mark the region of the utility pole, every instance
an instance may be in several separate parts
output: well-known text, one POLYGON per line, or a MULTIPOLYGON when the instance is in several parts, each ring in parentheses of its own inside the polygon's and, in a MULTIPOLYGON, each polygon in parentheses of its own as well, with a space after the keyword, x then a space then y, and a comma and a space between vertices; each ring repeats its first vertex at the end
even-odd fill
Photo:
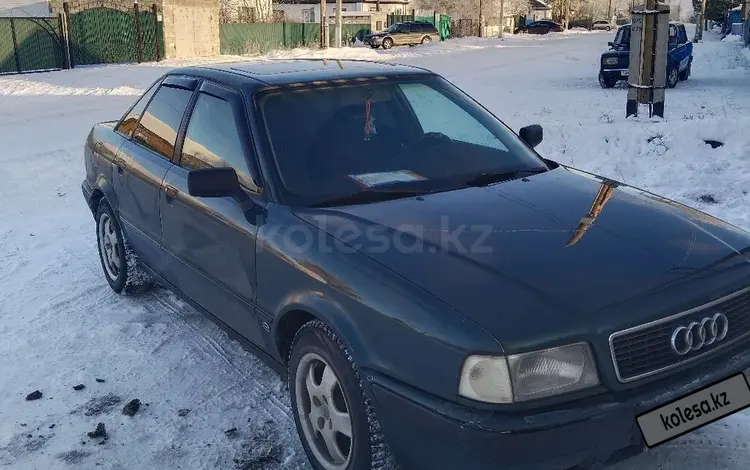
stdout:
POLYGON ((336 48, 342 48, 342 4, 342 0, 337 0, 336 5, 337 5, 336 10, 335 40, 336 44, 335 45, 336 48))
POLYGON ((504 16, 504 0, 500 0, 499 10, 500 20, 500 25, 499 38, 503 38, 504 32, 505 21, 504 16))
POLYGON ((611 21, 612 17, 612 0, 610 0, 608 1, 607 20, 610 21, 611 21))
POLYGON ((328 21, 326 9, 326 0, 321 0, 320 9, 320 22, 320 47, 323 49, 327 49, 329 45, 328 25, 328 21))
POLYGON ((638 104, 647 104, 649 108, 649 117, 658 116, 664 118, 664 104, 667 67, 667 55, 669 32, 669 5, 657 3, 656 0, 645 0, 645 4, 641 9, 632 11, 632 17, 630 47, 630 65, 628 73, 628 89, 626 111, 626 117, 638 115, 638 104))
POLYGON ((483 37, 483 28, 484 24, 483 7, 482 0, 479 0, 479 30, 478 35, 479 37, 483 37))

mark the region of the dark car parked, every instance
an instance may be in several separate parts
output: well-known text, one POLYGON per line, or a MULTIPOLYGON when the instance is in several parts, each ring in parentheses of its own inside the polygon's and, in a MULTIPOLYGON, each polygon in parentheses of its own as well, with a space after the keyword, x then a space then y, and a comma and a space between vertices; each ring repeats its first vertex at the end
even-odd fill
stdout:
POLYGON ((373 48, 383 47, 383 49, 389 49, 394 46, 403 45, 407 45, 411 46, 419 44, 426 44, 440 39, 438 29, 432 24, 427 22, 417 21, 408 21, 406 22, 394 23, 383 31, 369 34, 364 37, 363 42, 373 48))
MULTIPOLYGON (((598 79, 602 88, 613 88, 619 81, 628 79, 629 69, 631 30, 631 24, 619 27, 614 40, 608 44, 611 50, 602 54, 600 61, 600 70, 598 79)), ((684 24, 678 23, 670 23, 669 28, 666 87, 671 88, 676 87, 679 81, 686 81, 691 74, 693 44, 688 38, 684 24)))
POLYGON ((551 32, 562 32, 563 28, 561 24, 548 20, 542 20, 538 21, 535 21, 519 27, 515 29, 514 33, 517 34, 521 33, 534 34, 547 34, 551 32))
POLYGON ((94 125, 86 142, 83 194, 95 218, 99 253, 106 280, 116 292, 139 293, 157 280, 211 318, 288 379, 295 422, 306 453, 316 470, 381 470, 394 461, 409 470, 585 469, 619 460, 750 403, 738 375, 750 365, 750 235, 732 225, 662 197, 541 158, 533 149, 542 139, 542 128, 532 125, 515 134, 487 110, 442 77, 421 68, 370 62, 304 60, 175 69, 156 81, 119 121, 94 125), (704 419, 680 423, 672 401, 679 397, 688 409, 693 402, 704 419), (710 390, 736 405, 704 410, 704 386, 722 380, 710 390))

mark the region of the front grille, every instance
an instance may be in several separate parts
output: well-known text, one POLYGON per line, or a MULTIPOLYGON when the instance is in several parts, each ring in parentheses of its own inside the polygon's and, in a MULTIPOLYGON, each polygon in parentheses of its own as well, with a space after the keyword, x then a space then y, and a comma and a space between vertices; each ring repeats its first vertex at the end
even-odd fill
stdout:
POLYGON ((655 374, 692 361, 745 338, 750 332, 750 287, 741 291, 697 308, 660 320, 615 333, 610 336, 610 347, 618 379, 624 383, 655 374), (703 318, 712 316, 718 313, 723 313, 729 322, 726 336, 722 339, 681 356, 672 349, 672 334, 679 326, 686 326, 695 321, 700 322, 703 318))

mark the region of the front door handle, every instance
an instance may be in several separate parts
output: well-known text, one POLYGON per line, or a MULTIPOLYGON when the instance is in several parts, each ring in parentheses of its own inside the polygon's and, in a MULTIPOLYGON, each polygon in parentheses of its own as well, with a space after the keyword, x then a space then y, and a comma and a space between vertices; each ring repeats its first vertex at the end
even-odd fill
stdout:
POLYGON ((166 186, 165 187, 165 192, 166 198, 168 203, 170 203, 176 198, 178 194, 178 190, 172 186, 168 185, 166 186))

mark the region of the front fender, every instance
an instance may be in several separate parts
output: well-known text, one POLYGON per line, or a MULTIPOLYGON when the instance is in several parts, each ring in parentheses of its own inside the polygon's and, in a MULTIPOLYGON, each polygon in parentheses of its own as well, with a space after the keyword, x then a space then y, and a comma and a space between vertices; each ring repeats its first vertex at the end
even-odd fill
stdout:
MULTIPOLYGON (((354 356, 355 361, 360 364, 368 364, 371 360, 371 355, 365 346, 366 343, 361 336, 361 331, 356 327, 348 316, 344 307, 333 298, 325 296, 322 292, 316 291, 292 292, 282 300, 278 308, 271 332, 274 338, 279 338, 279 331, 280 325, 285 325, 285 318, 298 312, 305 312, 324 322, 337 334, 354 356)), ((278 351, 274 351, 282 362, 285 358, 280 357, 278 351)))

